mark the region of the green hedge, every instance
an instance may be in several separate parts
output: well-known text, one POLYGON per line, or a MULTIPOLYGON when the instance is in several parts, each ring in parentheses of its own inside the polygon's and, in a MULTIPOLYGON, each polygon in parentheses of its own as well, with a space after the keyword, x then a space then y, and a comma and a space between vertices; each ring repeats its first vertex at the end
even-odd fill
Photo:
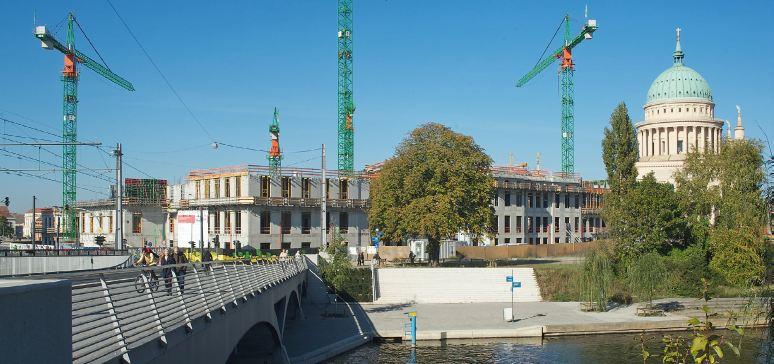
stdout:
POLYGON ((319 259, 319 268, 322 273, 322 277, 326 285, 335 289, 337 294, 346 300, 351 302, 355 301, 360 302, 372 302, 373 299, 371 270, 363 268, 351 268, 347 270, 348 273, 339 286, 334 287, 333 280, 325 274, 326 270, 326 265, 330 264, 323 259, 319 259))

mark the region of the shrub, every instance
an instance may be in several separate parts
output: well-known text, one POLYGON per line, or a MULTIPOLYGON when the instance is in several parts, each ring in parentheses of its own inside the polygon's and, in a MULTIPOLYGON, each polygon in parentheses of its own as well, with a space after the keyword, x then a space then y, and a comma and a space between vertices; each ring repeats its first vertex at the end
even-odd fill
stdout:
POLYGON ((689 246, 685 249, 673 249, 668 255, 664 257, 664 263, 669 274, 666 278, 664 288, 668 296, 678 295, 676 296, 693 297, 698 296, 702 289, 701 278, 709 278, 710 274, 708 267, 707 252, 705 248, 699 244, 689 246))
POLYGON ((652 306, 652 301, 656 294, 656 292, 661 286, 666 275, 666 269, 660 255, 654 251, 640 256, 638 259, 632 260, 627 272, 628 280, 631 289, 637 296, 639 302, 648 301, 648 306, 652 306))
POLYGON ((602 311, 606 310, 611 284, 615 277, 611 260, 607 252, 602 249, 593 249, 588 252, 586 256, 581 277, 581 301, 595 304, 597 310, 602 311))

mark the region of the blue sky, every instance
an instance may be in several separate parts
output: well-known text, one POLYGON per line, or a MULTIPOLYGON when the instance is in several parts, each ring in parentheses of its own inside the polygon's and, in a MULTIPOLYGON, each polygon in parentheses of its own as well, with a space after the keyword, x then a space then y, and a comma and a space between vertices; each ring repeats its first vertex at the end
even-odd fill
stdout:
MULTIPOLYGON (((600 27, 593 39, 576 48, 576 169, 587 180, 605 177, 600 155, 601 134, 615 105, 625 101, 635 122, 641 119, 646 92, 652 80, 671 64, 675 27, 681 26, 685 63, 699 71, 712 86, 718 118, 735 119, 735 104, 741 105, 749 137, 762 138, 760 126, 774 138, 770 110, 774 97, 774 71, 764 63, 774 57, 774 50, 765 43, 774 35, 768 23, 774 14, 774 3, 767 1, 640 1, 469 1, 354 0, 355 167, 386 159, 409 130, 426 121, 438 121, 475 138, 498 164, 507 164, 509 153, 533 166, 536 152, 541 152, 543 168, 560 169, 559 105, 556 66, 552 66, 523 88, 514 88, 515 81, 532 68, 566 11, 573 17, 573 33, 580 28, 585 4, 600 27)), ((275 105, 280 108, 282 148, 288 152, 328 145, 330 166, 336 163, 336 0, 188 1, 112 1, 164 73, 215 139, 230 144, 268 149, 268 127, 275 105)), ((32 35, 33 20, 53 28, 71 9, 113 71, 132 81, 138 91, 129 93, 83 68, 79 90, 79 140, 102 142, 106 147, 122 142, 127 162, 153 176, 179 182, 189 170, 247 163, 265 164, 265 154, 225 147, 215 150, 207 146, 211 141, 172 94, 105 1, 30 1, 3 1, 0 5, 0 42, 5 46, 0 65, 2 76, 0 116, 56 133, 61 133, 61 54, 42 50, 32 35)), ((39 196, 41 205, 60 204, 61 187, 55 183, 0 173, 0 197, 10 196, 14 212, 31 207, 31 194, 39 196)), ((86 146, 79 150, 79 162, 91 168, 111 167, 114 161, 86 146)), ((285 165, 319 166, 314 153, 286 154, 285 165)), ((38 162, 22 161, 0 153, 0 168, 38 168, 38 162)), ((48 135, 0 122, 0 133, 44 138, 48 135)), ((107 182, 80 174, 79 184, 106 192, 107 182)), ((78 33, 77 49, 97 57, 85 39, 78 33)), ((37 158, 37 148, 16 148, 12 151, 37 158)), ((95 198, 101 195, 79 190, 79 198, 95 198)), ((60 163, 58 159, 41 153, 43 160, 60 163)), ((126 177, 144 176, 127 168, 126 177)), ((39 174, 60 179, 60 173, 39 174)))

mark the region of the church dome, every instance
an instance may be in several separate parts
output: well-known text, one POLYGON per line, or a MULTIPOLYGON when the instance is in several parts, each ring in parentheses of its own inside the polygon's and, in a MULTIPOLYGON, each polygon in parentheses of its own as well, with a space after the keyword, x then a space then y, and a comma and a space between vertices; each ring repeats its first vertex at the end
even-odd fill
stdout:
POLYGON ((679 35, 678 31, 676 50, 673 54, 674 62, 672 66, 663 72, 654 80, 649 89, 647 96, 647 104, 666 102, 673 100, 695 99, 695 101, 705 101, 712 102, 712 93, 708 82, 695 70, 683 64, 684 55, 681 49, 679 35))

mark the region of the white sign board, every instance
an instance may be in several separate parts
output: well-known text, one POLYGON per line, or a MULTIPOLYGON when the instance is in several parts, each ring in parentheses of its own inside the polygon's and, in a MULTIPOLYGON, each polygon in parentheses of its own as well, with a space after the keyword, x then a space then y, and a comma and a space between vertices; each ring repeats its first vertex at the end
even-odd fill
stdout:
POLYGON ((175 239, 178 246, 185 247, 190 247, 189 241, 193 241, 198 243, 201 239, 202 224, 201 219, 204 220, 205 245, 208 240, 206 231, 209 224, 208 211, 204 209, 201 213, 197 210, 182 210, 177 212, 175 228, 175 239))

